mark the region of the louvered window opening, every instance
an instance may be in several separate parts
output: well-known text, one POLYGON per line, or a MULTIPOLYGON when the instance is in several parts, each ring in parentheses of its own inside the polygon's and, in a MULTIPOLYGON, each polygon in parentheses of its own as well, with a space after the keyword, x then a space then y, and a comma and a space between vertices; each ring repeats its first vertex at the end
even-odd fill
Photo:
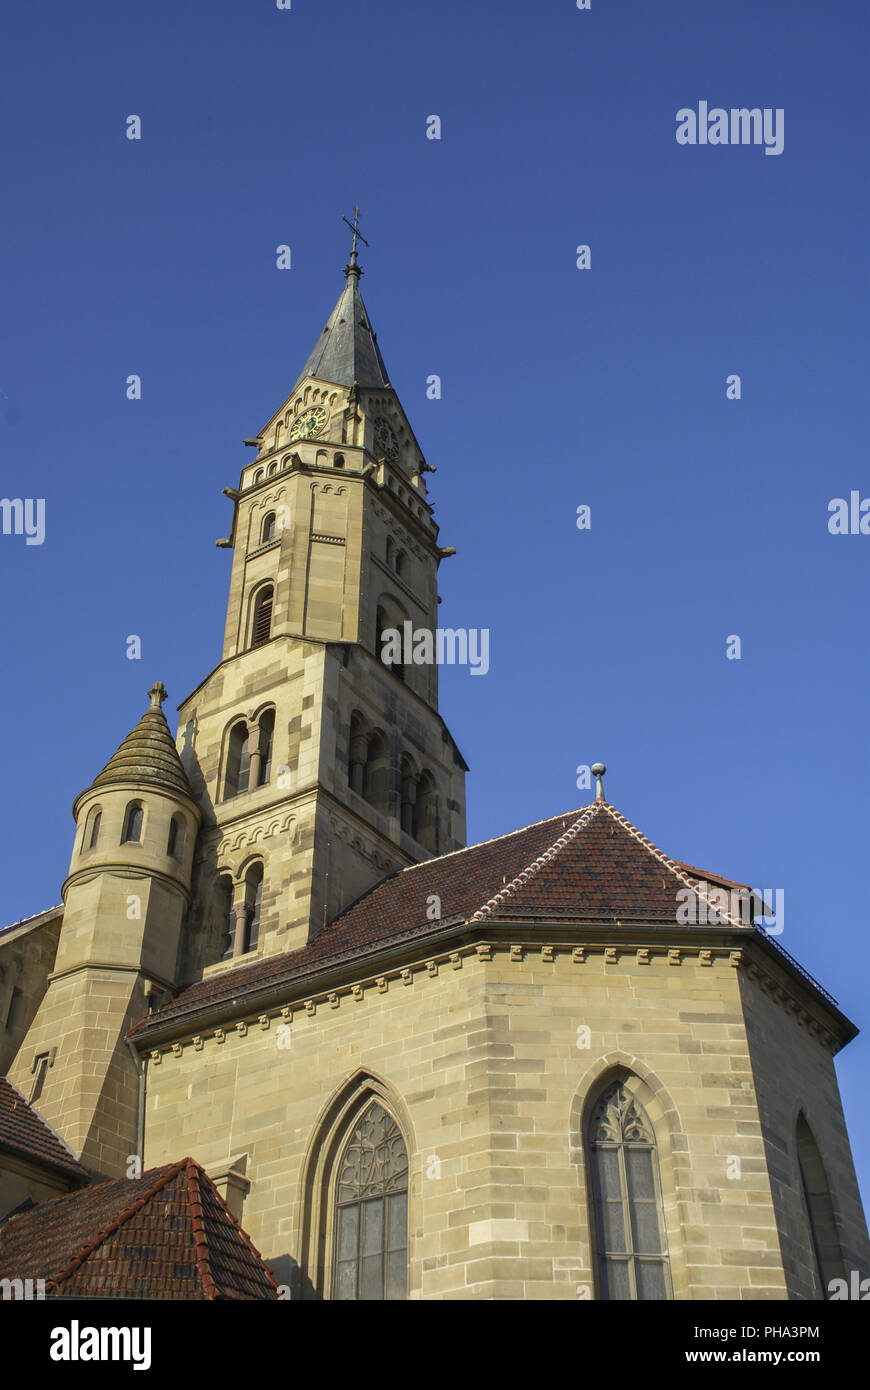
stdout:
POLYGON ((252 646, 256 647, 265 643, 270 639, 273 598, 272 592, 268 591, 257 600, 254 617, 252 640, 252 646))

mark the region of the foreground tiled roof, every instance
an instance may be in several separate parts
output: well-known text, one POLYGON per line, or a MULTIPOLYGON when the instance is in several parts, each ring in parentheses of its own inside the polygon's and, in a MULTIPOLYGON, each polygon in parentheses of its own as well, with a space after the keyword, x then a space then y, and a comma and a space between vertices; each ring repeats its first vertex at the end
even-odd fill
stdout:
POLYGON ((75 1180, 87 1181, 87 1173, 61 1138, 42 1118, 21 1093, 6 1077, 0 1076, 0 1150, 60 1173, 75 1180))
MULTIPOLYGON (((697 884, 676 861, 667 858, 610 804, 600 800, 583 809, 542 821, 510 834, 396 872, 349 907, 304 949, 238 968, 193 985, 132 1031, 143 1035, 173 1020, 191 1020, 210 1009, 258 996, 397 942, 435 936, 456 922, 537 918, 611 924, 676 923, 677 891, 697 884), (427 918, 427 906, 433 894, 441 900, 441 920, 435 923, 427 918)), ((733 926, 745 925, 728 917, 733 926)))
POLYGON ((176 1163, 149 1170, 139 1178, 109 1181, 37 1204, 0 1224, 0 1278, 45 1279, 47 1296, 121 1299, 276 1300, 277 1285, 252 1243, 233 1217, 202 1168, 190 1157, 176 1163))

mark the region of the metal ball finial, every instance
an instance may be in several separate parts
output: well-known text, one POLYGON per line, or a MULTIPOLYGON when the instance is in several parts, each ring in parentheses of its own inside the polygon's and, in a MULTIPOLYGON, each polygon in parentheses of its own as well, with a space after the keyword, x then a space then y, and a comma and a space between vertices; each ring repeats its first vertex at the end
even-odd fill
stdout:
POLYGON ((607 770, 605 765, 601 762, 597 762, 591 766, 591 772, 596 776, 596 799, 600 800, 604 800, 604 795, 602 779, 607 770))

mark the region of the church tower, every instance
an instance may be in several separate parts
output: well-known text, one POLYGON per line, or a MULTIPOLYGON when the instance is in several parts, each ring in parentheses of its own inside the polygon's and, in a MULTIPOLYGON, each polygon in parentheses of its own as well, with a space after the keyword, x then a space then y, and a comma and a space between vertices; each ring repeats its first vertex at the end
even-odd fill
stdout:
POLYGON ((151 687, 149 708, 102 771, 73 804, 76 832, 69 874, 63 886, 64 913, 54 968, 32 1025, 9 1073, 11 1081, 27 1096, 95 1176, 115 1177, 127 1175, 128 1158, 136 1153, 138 1085, 135 1065, 125 1044, 125 1034, 154 1006, 175 993, 182 926, 190 901, 190 874, 200 816, 161 706, 167 694, 160 682, 151 687))
POLYGON ((301 949, 343 908, 394 870, 465 844, 464 761, 438 711, 437 667, 433 664, 388 665, 381 658, 384 629, 437 630, 437 572, 444 555, 424 479, 428 466, 390 379, 361 295, 356 230, 342 293, 288 396, 249 445, 257 454, 242 470, 238 487, 223 489, 234 505, 231 533, 218 544, 234 551, 222 660, 180 706, 179 752, 204 817, 194 869, 194 898, 181 973, 189 980, 249 958, 301 949))

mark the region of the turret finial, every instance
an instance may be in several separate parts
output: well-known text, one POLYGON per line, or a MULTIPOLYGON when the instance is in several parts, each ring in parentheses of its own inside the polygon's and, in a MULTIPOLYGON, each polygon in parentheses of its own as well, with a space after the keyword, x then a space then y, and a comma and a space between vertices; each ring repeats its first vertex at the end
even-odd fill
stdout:
POLYGON ((606 767, 603 763, 597 762, 591 766, 591 772, 596 776, 596 800, 605 800, 604 795, 602 778, 606 771, 606 767))
POLYGON ((163 702, 167 699, 168 693, 162 682, 158 681, 151 687, 148 693, 151 703, 151 708, 162 712, 161 708, 163 702))
POLYGON ((354 218, 353 222, 343 216, 342 220, 350 227, 353 233, 352 247, 349 264, 343 269, 347 278, 352 274, 358 278, 363 273, 358 264, 357 243, 358 239, 368 246, 369 244, 359 231, 358 225, 359 219, 359 208, 354 206, 354 218))

